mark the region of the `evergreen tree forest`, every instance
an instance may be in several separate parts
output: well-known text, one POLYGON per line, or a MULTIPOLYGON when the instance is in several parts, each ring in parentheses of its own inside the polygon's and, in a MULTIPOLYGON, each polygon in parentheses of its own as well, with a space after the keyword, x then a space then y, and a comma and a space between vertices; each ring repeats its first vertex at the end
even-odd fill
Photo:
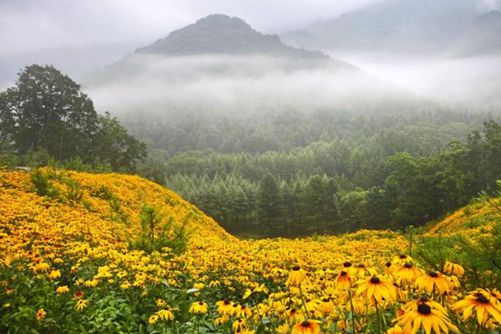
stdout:
POLYGON ((418 226, 439 218, 478 197, 480 192, 495 189, 496 180, 501 178, 501 127, 496 110, 481 113, 454 109, 445 109, 425 104, 422 111, 402 102, 400 111, 394 106, 389 110, 381 109, 369 114, 355 111, 344 113, 338 110, 313 112, 283 111, 258 115, 253 119, 247 116, 221 112, 199 117, 170 114, 166 116, 157 115, 157 126, 164 125, 167 131, 155 131, 151 119, 146 117, 140 121, 131 114, 122 118, 132 132, 150 145, 150 157, 142 170, 145 175, 161 183, 165 183, 214 218, 232 233, 251 237, 274 236, 292 237, 315 234, 348 232, 363 228, 374 229, 404 229, 411 225, 418 226))

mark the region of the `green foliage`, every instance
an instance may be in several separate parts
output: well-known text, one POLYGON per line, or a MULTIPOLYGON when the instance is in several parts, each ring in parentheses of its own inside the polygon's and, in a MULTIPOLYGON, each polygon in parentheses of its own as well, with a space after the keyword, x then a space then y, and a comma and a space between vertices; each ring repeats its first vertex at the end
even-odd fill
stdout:
POLYGON ((31 65, 25 68, 19 75, 16 85, 0 93, 0 150, 9 150, 19 156, 25 164, 35 167, 65 163, 80 170, 87 165, 99 166, 108 165, 115 171, 134 171, 138 161, 144 160, 146 155, 145 145, 129 135, 116 119, 107 114, 103 116, 98 115, 89 97, 80 91, 80 86, 52 66, 31 65))
POLYGON ((485 123, 483 132, 473 131, 464 143, 453 141, 441 150, 422 155, 405 152, 396 153, 390 148, 401 144, 392 141, 404 139, 385 130, 376 135, 379 139, 371 139, 369 147, 360 147, 357 141, 344 141, 322 142, 288 152, 270 152, 254 155, 245 153, 227 154, 212 152, 190 152, 177 155, 166 162, 167 185, 171 187, 213 217, 232 233, 251 235, 273 235, 296 236, 314 233, 347 232, 362 228, 379 229, 385 228, 402 229, 409 225, 420 226, 437 219, 466 204, 484 189, 492 193, 495 182, 493 171, 498 170, 500 162, 496 155, 501 146, 501 127, 491 120, 485 123))
POLYGON ((47 172, 41 169, 35 169, 31 174, 31 180, 35 187, 36 193, 40 196, 46 196, 54 198, 59 196, 59 192, 52 184, 51 179, 51 175, 47 172))
POLYGON ((476 287, 488 287, 495 288, 501 286, 501 224, 497 223, 494 227, 491 238, 482 238, 481 240, 473 241, 466 237, 460 234, 455 235, 451 237, 438 236, 434 237, 423 237, 417 238, 414 255, 436 270, 441 272, 446 261, 451 261, 461 264, 465 269, 465 277, 462 281, 472 285, 467 289, 473 289, 476 287))
POLYGON ((173 217, 165 218, 163 214, 153 207, 148 205, 144 205, 140 213, 141 225, 141 232, 137 239, 130 244, 133 249, 140 249, 150 253, 156 251, 168 249, 175 254, 180 254, 185 252, 188 241, 188 236, 186 227, 193 213, 190 213, 181 224, 177 224, 173 217))

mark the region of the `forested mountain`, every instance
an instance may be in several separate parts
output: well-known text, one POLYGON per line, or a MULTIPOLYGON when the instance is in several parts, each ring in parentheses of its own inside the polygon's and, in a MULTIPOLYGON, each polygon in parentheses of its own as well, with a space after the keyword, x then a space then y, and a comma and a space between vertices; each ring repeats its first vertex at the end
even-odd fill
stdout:
POLYGON ((455 36, 451 45, 451 53, 466 56, 483 54, 486 55, 501 55, 501 12, 496 10, 478 16, 462 28, 457 36, 455 36))
POLYGON ((354 69, 350 65, 333 59, 319 51, 312 51, 293 47, 283 44, 277 35, 267 35, 254 30, 251 26, 241 19, 220 14, 214 14, 200 19, 195 23, 170 33, 167 37, 158 40, 151 45, 139 49, 90 77, 88 82, 89 86, 113 83, 124 78, 134 79, 135 75, 144 76, 148 74, 158 77, 163 77, 167 80, 176 80, 191 81, 195 77, 209 74, 216 75, 228 74, 250 76, 258 74, 262 75, 270 70, 270 66, 250 66, 246 64, 250 58, 261 59, 261 62, 273 63, 273 67, 277 67, 284 70, 291 70, 303 68, 332 66, 348 69, 354 69), (195 60, 193 64, 186 60, 191 59, 195 60))
POLYGON ((315 52, 302 49, 293 48, 282 43, 277 35, 266 35, 252 29, 250 25, 240 18, 219 14, 213 14, 200 19, 195 23, 170 33, 167 37, 159 40, 149 46, 137 50, 136 53, 142 54, 177 55, 212 54, 240 55, 259 54, 264 54, 276 56, 305 58, 321 60, 330 58, 319 51, 315 52))
POLYGON ((386 52, 408 54, 415 56, 428 54, 473 55, 499 53, 499 24, 496 10, 487 14, 489 8, 474 0, 387 0, 344 15, 310 24, 303 29, 287 32, 281 35, 284 41, 292 45, 329 50, 342 53, 351 52, 386 52))

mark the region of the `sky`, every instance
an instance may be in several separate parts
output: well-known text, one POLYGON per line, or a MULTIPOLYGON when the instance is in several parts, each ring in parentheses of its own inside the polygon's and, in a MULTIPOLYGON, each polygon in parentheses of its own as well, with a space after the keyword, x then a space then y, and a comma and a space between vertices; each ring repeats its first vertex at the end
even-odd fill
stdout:
POLYGON ((313 5, 311 0, 130 0, 0 0, 0 55, 34 51, 41 49, 64 47, 80 47, 84 45, 100 45, 107 44, 140 46, 166 36, 170 32, 191 23, 204 16, 215 13, 220 13, 239 17, 245 20, 257 30, 269 33, 278 33, 299 28, 305 24, 323 18, 330 18, 381 0, 316 0, 313 5))

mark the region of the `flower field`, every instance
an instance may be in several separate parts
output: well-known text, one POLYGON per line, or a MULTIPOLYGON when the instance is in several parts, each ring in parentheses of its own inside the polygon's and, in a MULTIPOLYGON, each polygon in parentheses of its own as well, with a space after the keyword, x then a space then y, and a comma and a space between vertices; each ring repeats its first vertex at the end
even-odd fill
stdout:
POLYGON ((303 333, 307 334, 326 333, 498 333, 501 325, 501 293, 496 289, 499 276, 499 253, 493 253, 492 268, 461 260, 459 249, 449 248, 451 258, 440 258, 434 262, 430 254, 441 248, 426 246, 443 239, 429 239, 440 233, 449 238, 462 231, 465 244, 474 246, 498 238, 500 215, 485 203, 455 213, 425 231, 403 234, 387 231, 362 231, 340 236, 318 236, 302 239, 240 240, 228 234, 213 220, 169 190, 136 176, 112 174, 92 174, 44 169, 32 172, 0 171, 0 333, 303 333))

